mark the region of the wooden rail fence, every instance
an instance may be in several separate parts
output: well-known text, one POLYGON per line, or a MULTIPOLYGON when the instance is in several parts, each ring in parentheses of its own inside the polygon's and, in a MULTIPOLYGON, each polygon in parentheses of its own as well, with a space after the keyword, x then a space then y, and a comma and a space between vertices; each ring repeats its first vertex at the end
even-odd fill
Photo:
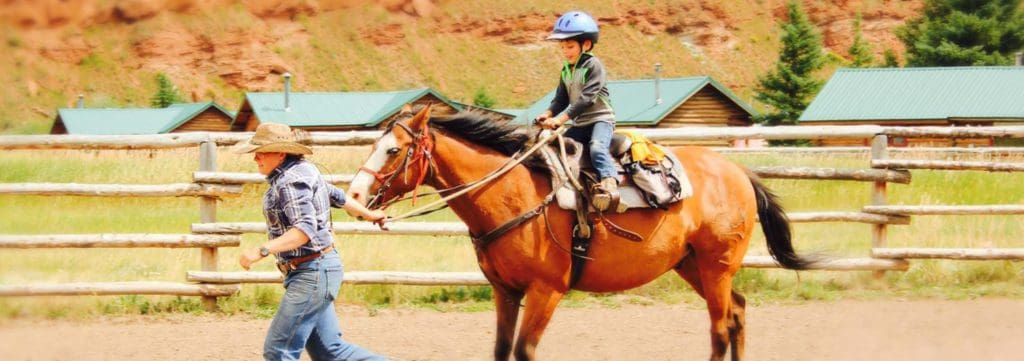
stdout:
MULTIPOLYGON (((0 183, 0 195, 147 197, 198 197, 200 212, 199 222, 192 225, 190 234, 0 235, 0 248, 118 248, 147 247, 170 248, 193 247, 202 249, 201 270, 186 272, 185 283, 167 282, 115 282, 9 285, 0 285, 0 296, 148 294, 202 296, 207 309, 215 309, 216 298, 237 293, 242 283, 275 283, 281 281, 281 275, 273 272, 219 272, 216 268, 218 247, 238 247, 241 233, 265 233, 264 222, 216 222, 216 203, 223 197, 239 196, 242 185, 264 183, 264 178, 258 174, 218 172, 216 168, 217 147, 231 145, 249 137, 252 133, 178 133, 165 135, 99 136, 40 135, 34 136, 0 136, 0 149, 71 149, 94 150, 159 149, 200 147, 200 167, 193 175, 193 183, 152 185, 50 183, 0 183)), ((1024 126, 974 127, 890 127, 865 125, 860 126, 830 126, 643 129, 638 130, 653 140, 692 141, 751 139, 871 139, 871 147, 771 149, 772 152, 865 152, 870 154, 870 167, 861 169, 794 167, 750 167, 753 172, 764 178, 873 182, 871 204, 863 206, 860 212, 796 212, 787 214, 792 222, 856 222, 870 224, 872 228, 871 258, 835 259, 818 267, 824 270, 862 270, 877 271, 906 270, 909 266, 907 259, 998 260, 1024 260, 1024 249, 939 249, 886 247, 887 226, 908 224, 912 215, 959 215, 1024 214, 1023 205, 887 205, 887 184, 892 183, 911 184, 910 169, 973 170, 997 172, 1024 172, 1024 164, 925 160, 889 160, 889 152, 928 152, 921 149, 888 149, 887 137, 975 137, 1024 138, 1024 126)), ((345 282, 354 284, 453 285, 487 285, 480 272, 391 272, 345 272, 345 282)), ((390 225, 389 235, 467 236, 466 226, 458 222, 414 223, 404 222, 390 225)), ((315 146, 347 146, 371 144, 380 134, 379 130, 352 132, 312 132, 312 139, 315 146)), ((343 234, 380 234, 380 230, 368 223, 335 222, 333 231, 343 234)), ((744 259, 744 267, 771 268, 779 266, 770 256, 751 255, 744 259)), ((944 149, 940 152, 1020 154, 1019 148, 979 149, 944 149)), ((352 181, 352 175, 325 175, 330 183, 343 184, 352 181)), ((755 152, 764 150, 723 149, 724 152, 755 152)))

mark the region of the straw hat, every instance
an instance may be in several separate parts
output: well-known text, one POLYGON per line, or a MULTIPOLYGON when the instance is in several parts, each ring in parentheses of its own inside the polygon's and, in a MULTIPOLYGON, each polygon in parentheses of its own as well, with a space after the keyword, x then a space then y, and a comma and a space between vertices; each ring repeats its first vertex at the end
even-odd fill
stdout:
POLYGON ((312 154, 312 149, 307 145, 310 140, 308 135, 305 131, 299 130, 293 130, 287 125, 275 123, 262 123, 256 128, 254 136, 250 139, 239 143, 232 147, 233 152, 242 154, 255 152, 260 153, 276 152, 292 154, 312 154))

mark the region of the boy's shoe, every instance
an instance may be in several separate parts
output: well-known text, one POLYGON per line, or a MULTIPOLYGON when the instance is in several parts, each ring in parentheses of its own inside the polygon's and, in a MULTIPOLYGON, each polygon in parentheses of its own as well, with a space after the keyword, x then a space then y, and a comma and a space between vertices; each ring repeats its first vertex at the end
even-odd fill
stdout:
POLYGON ((617 200, 619 196, 617 190, 617 185, 618 183, 616 179, 611 177, 600 179, 602 180, 595 188, 593 196, 592 203, 595 209, 601 212, 608 210, 613 200, 617 200))

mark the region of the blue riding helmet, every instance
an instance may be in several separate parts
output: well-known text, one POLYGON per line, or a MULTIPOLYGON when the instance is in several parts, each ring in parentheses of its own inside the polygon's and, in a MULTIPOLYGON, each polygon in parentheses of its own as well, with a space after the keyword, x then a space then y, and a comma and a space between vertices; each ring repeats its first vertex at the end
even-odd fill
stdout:
POLYGON ((571 11, 562 15, 556 22, 551 33, 545 40, 562 40, 576 38, 581 42, 586 39, 592 40, 593 44, 597 42, 597 37, 599 30, 596 20, 586 13, 581 11, 571 11))

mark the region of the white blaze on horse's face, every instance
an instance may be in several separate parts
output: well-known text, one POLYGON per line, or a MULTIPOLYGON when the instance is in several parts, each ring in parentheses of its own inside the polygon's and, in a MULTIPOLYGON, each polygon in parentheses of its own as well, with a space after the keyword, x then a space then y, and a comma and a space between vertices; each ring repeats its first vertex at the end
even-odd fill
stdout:
POLYGON ((369 169, 375 172, 380 172, 389 159, 389 150, 398 146, 397 140, 393 133, 389 132, 381 137, 377 142, 373 152, 363 166, 356 174, 349 188, 349 196, 363 204, 366 204, 370 188, 377 179, 372 175, 362 169, 369 169))

